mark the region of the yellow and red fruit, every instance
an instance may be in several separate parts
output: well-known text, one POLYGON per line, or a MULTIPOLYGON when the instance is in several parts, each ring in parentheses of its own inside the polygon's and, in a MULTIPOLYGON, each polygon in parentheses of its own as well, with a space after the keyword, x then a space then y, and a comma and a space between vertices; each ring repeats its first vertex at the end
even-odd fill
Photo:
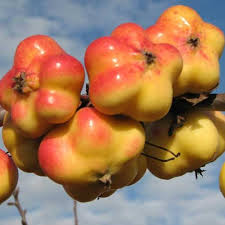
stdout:
POLYGON ((44 175, 39 165, 38 158, 38 150, 42 137, 41 138, 33 139, 25 137, 18 132, 10 117, 9 113, 6 113, 4 119, 2 131, 2 136, 4 144, 8 151, 11 155, 13 160, 17 167, 25 172, 30 172, 35 173, 42 176, 44 175))
POLYGON ((117 189, 127 185, 132 182, 137 175, 138 171, 138 158, 144 146, 145 140, 145 134, 143 128, 139 122, 124 116, 108 116, 102 114, 93 108, 86 107, 79 110, 70 121, 53 129, 45 136, 40 145, 38 155, 40 165, 43 171, 49 178, 58 183, 63 185, 65 189, 79 201, 91 201, 102 193, 106 191, 109 185, 112 189, 117 189), (92 192, 90 189, 90 196, 83 196, 86 192, 84 187, 93 187, 92 192))
POLYGON ((209 92, 217 86, 219 82, 220 67, 218 62, 223 50, 225 41, 223 32, 220 29, 213 25, 203 21, 196 11, 189 7, 181 5, 177 5, 171 7, 164 11, 157 21, 155 25, 149 27, 146 31, 149 39, 154 43, 167 43, 176 47, 181 53, 183 60, 183 69, 174 86, 174 95, 177 96, 188 92, 193 93, 209 92))
MULTIPOLYGON (((183 126, 175 129, 172 136, 168 136, 168 131, 172 123, 173 118, 170 114, 158 121, 156 121, 150 124, 146 124, 146 138, 150 140, 152 143, 170 150, 175 154, 180 153, 180 156, 168 162, 161 162, 147 157, 148 169, 156 176, 163 179, 168 179, 185 174, 185 173, 193 171, 217 159, 225 150, 225 115, 220 112, 206 112, 194 111, 186 113, 186 120, 183 126)), ((171 159, 171 155, 170 153, 146 144, 145 147, 145 153, 163 160, 171 159)))
POLYGON ((0 204, 10 197, 14 190, 17 184, 18 180, 18 170, 13 161, 9 156, 7 153, 0 149, 0 191, 0 204))
POLYGON ((182 59, 178 50, 174 47, 168 44, 154 44, 150 42, 143 28, 136 24, 132 23, 127 23, 119 26, 112 32, 111 36, 99 38, 91 43, 88 47, 85 54, 85 65, 87 70, 90 83, 90 99, 96 109, 105 114, 111 115, 120 114, 127 115, 139 121, 152 121, 160 119, 167 114, 171 106, 173 94, 173 84, 178 77, 182 69, 182 59))
POLYGON ((80 92, 82 88, 84 80, 84 70, 80 62, 73 57, 67 54, 54 40, 47 36, 43 35, 34 35, 23 40, 17 47, 14 58, 14 63, 11 69, 0 81, 0 105, 10 112, 12 121, 20 132, 25 136, 35 138, 42 136, 45 133, 54 125, 52 124, 64 123, 72 117, 78 106, 80 101, 80 92))

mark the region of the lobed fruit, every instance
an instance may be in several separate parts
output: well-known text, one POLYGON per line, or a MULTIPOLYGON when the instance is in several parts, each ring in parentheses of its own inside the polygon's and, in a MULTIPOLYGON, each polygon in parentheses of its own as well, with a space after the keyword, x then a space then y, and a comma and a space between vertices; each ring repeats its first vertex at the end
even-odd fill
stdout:
POLYGON ((51 130, 43 139, 40 145, 38 153, 38 157, 41 168, 48 177, 57 183, 62 184, 67 193, 79 201, 91 201, 106 191, 108 186, 112 189, 117 189, 126 186, 134 180, 138 173, 138 158, 144 146, 145 138, 144 130, 140 123, 127 117, 121 116, 116 117, 103 115, 94 108, 86 107, 79 110, 70 121, 51 130), (87 190, 89 194, 84 196, 87 190))
POLYGON ((204 22, 195 10, 189 7, 181 5, 176 5, 165 10, 158 19, 155 25, 149 27, 146 31, 149 39, 154 43, 167 43, 176 47, 182 55, 183 61, 183 68, 181 73, 174 84, 174 95, 177 96, 186 93, 194 93, 209 92, 219 84, 219 77, 220 69, 218 60, 222 54, 225 41, 224 35, 222 31, 214 25, 204 22))
POLYGON ((96 109, 101 112, 108 115, 122 114, 127 115, 138 121, 152 121, 160 119, 167 114, 171 106, 173 95, 173 84, 178 77, 182 69, 182 59, 178 50, 174 47, 168 44, 153 44, 148 38, 144 29, 138 25, 133 23, 125 23, 116 28, 109 37, 102 37, 92 42, 88 47, 85 54, 85 64, 90 83, 90 88, 89 92, 91 101, 96 109))
MULTIPOLYGON (((180 153, 180 156, 174 160, 163 163, 150 158, 147 159, 149 171, 159 178, 168 179, 185 174, 185 173, 193 171, 217 159, 225 150, 225 135, 224 131, 225 127, 225 115, 220 112, 206 112, 195 111, 186 113, 186 120, 183 126, 175 130, 172 136, 168 136, 168 131, 172 122, 172 116, 168 115, 164 118, 151 124, 147 124, 147 140, 150 139, 152 143, 170 150, 175 154, 180 153)), ((145 152, 150 155, 165 160, 171 158, 171 154, 167 152, 149 145, 145 145, 145 152)))
POLYGON ((80 94, 84 80, 84 71, 83 67, 79 61, 65 52, 52 38, 44 35, 34 35, 23 40, 18 46, 15 53, 13 66, 0 81, 0 105, 8 111, 15 126, 25 136, 33 138, 39 137, 46 133, 54 124, 63 123, 67 121, 72 117, 80 103, 80 94))

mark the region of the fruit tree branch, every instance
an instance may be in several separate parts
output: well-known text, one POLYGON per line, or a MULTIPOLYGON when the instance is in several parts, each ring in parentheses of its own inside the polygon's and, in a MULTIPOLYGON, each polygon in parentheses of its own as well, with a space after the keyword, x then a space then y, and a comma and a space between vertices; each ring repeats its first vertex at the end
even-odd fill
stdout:
POLYGON ((209 110, 214 111, 214 110, 219 111, 225 111, 225 93, 221 93, 219 94, 210 94, 207 99, 204 100, 197 105, 198 108, 205 110, 209 110))
POLYGON ((73 208, 74 214, 74 224, 77 225, 78 225, 78 219, 77 206, 77 202, 78 201, 74 200, 74 204, 73 208))
POLYGON ((27 221, 26 220, 26 212, 28 211, 24 210, 23 209, 20 203, 19 198, 19 188, 15 188, 17 189, 13 192, 13 196, 15 201, 13 202, 8 202, 7 204, 10 206, 15 206, 17 208, 22 219, 21 220, 21 224, 24 225, 28 225, 27 221))
POLYGON ((225 111, 225 93, 214 94, 208 93, 204 93, 200 94, 187 94, 180 96, 174 98, 173 103, 171 109, 171 111, 176 112, 186 112, 186 111, 194 109, 202 111, 225 111))

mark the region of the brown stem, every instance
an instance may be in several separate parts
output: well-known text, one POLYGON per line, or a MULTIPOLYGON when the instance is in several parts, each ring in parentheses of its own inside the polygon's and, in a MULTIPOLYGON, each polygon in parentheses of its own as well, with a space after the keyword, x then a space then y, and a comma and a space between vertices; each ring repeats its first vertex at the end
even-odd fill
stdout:
POLYGON ((91 105, 91 103, 88 95, 84 94, 80 96, 80 104, 78 108, 79 109, 85 107, 90 107, 91 105))
POLYGON ((181 153, 174 154, 176 153, 174 153, 170 150, 161 146, 151 143, 147 141, 145 143, 156 148, 158 148, 164 151, 166 151, 170 153, 176 158, 181 155, 179 154, 181 153))
POLYGON ((163 162, 167 162, 175 159, 175 157, 170 158, 168 159, 164 159, 166 160, 160 159, 158 158, 147 154, 143 152, 141 154, 149 158, 155 159, 155 160, 163 162))
POLYGON ((77 202, 78 201, 74 200, 74 204, 73 208, 74 214, 74 224, 77 225, 78 225, 78 219, 77 206, 77 202))
POLYGON ((13 202, 8 202, 7 204, 10 206, 15 206, 17 208, 22 219, 21 220, 21 224, 24 225, 28 225, 26 218, 26 212, 28 211, 24 210, 23 209, 20 203, 19 198, 19 188, 16 188, 14 192, 13 191, 13 196, 15 201, 13 202))
POLYGON ((155 157, 143 152, 141 154, 149 158, 150 158, 163 162, 167 162, 173 160, 181 155, 179 154, 181 153, 174 154, 176 153, 174 153, 170 150, 161 146, 151 143, 147 141, 145 143, 156 148, 158 148, 164 151, 168 152, 174 156, 174 157, 167 159, 162 159, 155 157))

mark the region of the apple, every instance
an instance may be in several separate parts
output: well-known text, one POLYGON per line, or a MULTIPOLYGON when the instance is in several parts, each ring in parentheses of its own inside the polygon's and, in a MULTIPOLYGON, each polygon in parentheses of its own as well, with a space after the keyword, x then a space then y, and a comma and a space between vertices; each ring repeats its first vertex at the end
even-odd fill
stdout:
POLYGON ((144 129, 140 123, 130 118, 123 116, 111 116, 105 115, 99 112, 94 108, 90 107, 84 107, 77 111, 73 118, 65 124, 59 125, 50 131, 42 140, 38 152, 38 157, 40 166, 43 171, 49 178, 58 183, 63 185, 66 191, 73 195, 76 200, 81 201, 91 201, 109 188, 117 189, 127 185, 135 178, 138 172, 138 158, 144 147, 145 139, 144 129), (90 190, 90 197, 86 196, 86 190, 82 186, 95 187, 90 190))
POLYGON ((147 160, 146 156, 142 155, 140 155, 137 160, 138 172, 137 174, 131 183, 127 184, 130 185, 132 185, 138 182, 144 175, 147 169, 147 160))
MULTIPOLYGON (((225 115, 220 112, 207 112, 193 111, 186 113, 186 120, 183 126, 174 130, 172 136, 168 136, 168 131, 173 120, 171 114, 169 114, 161 120, 151 123, 146 124, 146 140, 150 139, 152 143, 170 150, 175 154, 180 153, 180 156, 171 161, 165 162, 158 161, 147 157, 148 168, 151 173, 160 178, 165 179, 170 179, 174 177, 180 176, 188 172, 191 172, 215 160, 225 151, 225 115)), ((146 143, 144 152, 147 154, 158 158, 164 160, 171 158, 171 153, 147 144, 146 143)))
POLYGON ((178 50, 170 44, 153 44, 147 37, 145 30, 135 23, 126 23, 120 25, 113 30, 111 36, 102 37, 92 42, 88 47, 85 54, 85 64, 89 79, 90 87, 89 94, 92 103, 97 110, 105 114, 110 115, 122 114, 127 115, 136 120, 141 121, 152 121, 160 119, 167 114, 171 106, 173 95, 173 84, 180 74, 182 67, 182 59, 178 50))
POLYGON ((167 43, 176 47, 181 53, 183 60, 183 69, 181 74, 178 78, 174 85, 174 95, 178 96, 185 93, 194 93, 209 92, 217 86, 219 82, 220 67, 218 61, 223 51, 224 45, 224 34, 219 28, 211 24, 204 22, 195 10, 187 6, 181 5, 177 5, 169 8, 163 12, 154 25, 149 27, 146 31, 149 39, 154 43, 167 43))
POLYGON ((33 35, 20 42, 15 53, 13 66, 3 77, 0 81, 0 105, 9 112, 12 120, 18 130, 25 136, 31 138, 36 138, 40 137, 46 133, 56 124, 64 123, 70 119, 77 109, 80 103, 80 94, 84 81, 84 69, 81 63, 76 59, 68 54, 51 38, 45 35, 33 35))
POLYGON ((9 113, 7 112, 5 115, 3 123, 2 136, 4 144, 11 155, 13 160, 17 167, 25 172, 32 172, 42 176, 44 175, 39 165, 38 158, 38 150, 42 137, 41 138, 33 139, 25 137, 18 131, 12 121, 9 113))
POLYGON ((17 184, 18 180, 18 170, 13 161, 8 154, 1 149, 0 150, 0 181, 1 179, 0 186, 0 204, 9 198, 13 192, 17 184))

